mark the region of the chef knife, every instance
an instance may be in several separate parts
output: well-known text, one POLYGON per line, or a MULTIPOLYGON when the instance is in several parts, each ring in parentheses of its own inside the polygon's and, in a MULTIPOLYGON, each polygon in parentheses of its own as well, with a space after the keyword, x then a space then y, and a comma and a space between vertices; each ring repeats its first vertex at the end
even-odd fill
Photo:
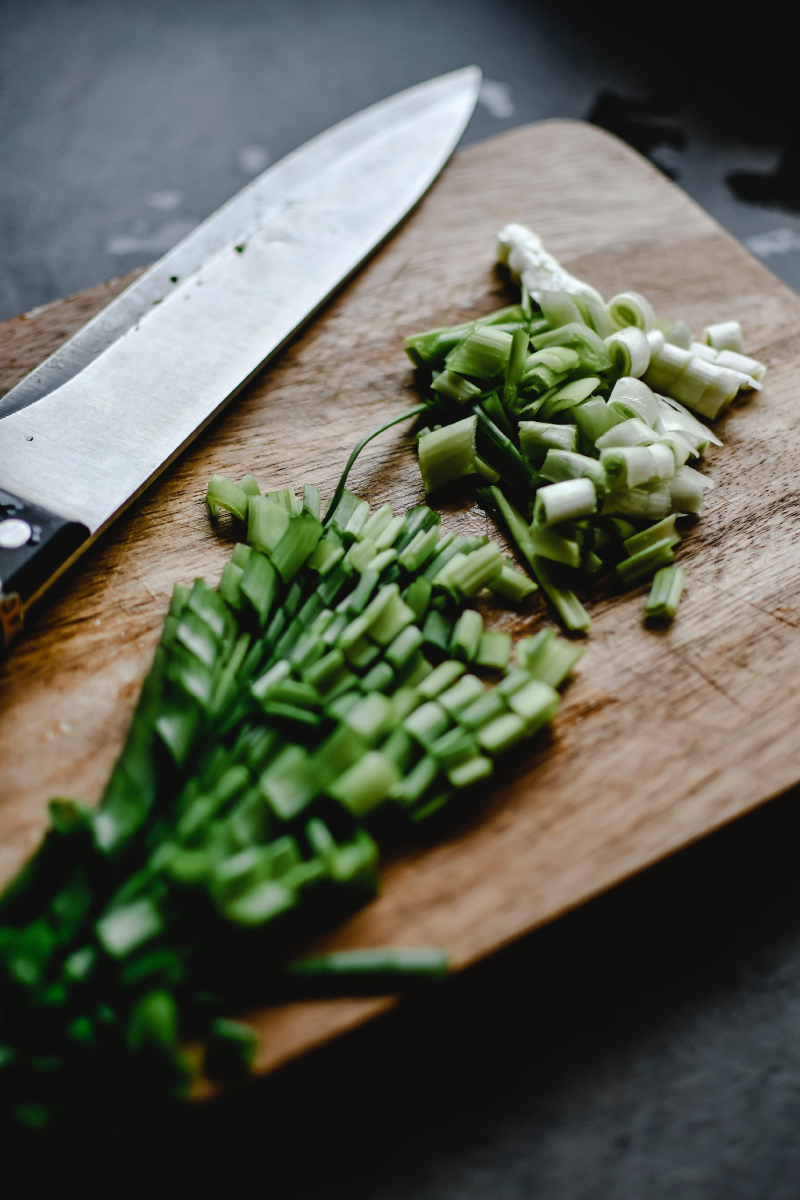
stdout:
POLYGON ((472 66, 414 87, 362 112, 316 138, 265 172, 158 262, 54 354, 0 400, 0 647, 21 629, 24 612, 191 441, 392 231, 432 183, 460 138, 477 98, 481 72, 472 66))

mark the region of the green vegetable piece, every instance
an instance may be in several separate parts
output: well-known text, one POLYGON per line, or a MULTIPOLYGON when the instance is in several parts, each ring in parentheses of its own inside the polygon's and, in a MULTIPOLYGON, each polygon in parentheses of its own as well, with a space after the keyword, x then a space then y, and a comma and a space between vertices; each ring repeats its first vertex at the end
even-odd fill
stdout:
POLYGON ((251 546, 262 553, 271 553, 277 546, 285 534, 289 525, 290 517, 284 506, 276 503, 267 496, 253 496, 249 498, 248 513, 248 541, 251 546))
POLYGON ((448 974, 449 956, 443 951, 424 948, 387 948, 343 951, 299 961, 284 967, 280 980, 293 992, 303 996, 320 995, 375 995, 392 994, 407 987, 440 981, 448 974))
POLYGON ((650 594, 646 603, 645 615, 647 619, 660 620, 671 620, 676 614, 680 600, 684 583, 685 573, 681 567, 669 566, 658 570, 654 576, 650 594))
POLYGON ((440 774, 440 765, 438 759, 429 754, 422 756, 409 773, 404 776, 392 789, 391 797, 406 807, 416 805, 429 789, 440 774))
POLYGON ((518 642, 516 653, 518 661, 530 676, 555 688, 559 687, 571 673, 573 668, 583 654, 583 647, 556 637, 550 629, 543 629, 535 637, 518 642))
POLYGON ((262 628, 265 626, 275 600, 278 585, 276 573, 271 563, 263 554, 253 551, 249 558, 240 582, 240 591, 253 610, 262 628))
POLYGON ((227 919, 236 924, 247 926, 258 926, 269 922, 291 910, 296 905, 296 892, 284 884, 273 879, 260 884, 240 896, 236 897, 225 905, 224 914, 227 919))
POLYGON ((419 440, 418 447, 419 463, 426 494, 456 479, 476 472, 476 417, 472 416, 428 433, 419 440))
POLYGON ((479 755, 459 763, 448 770, 447 777, 452 786, 458 789, 466 788, 484 780, 490 776, 494 768, 491 759, 485 756, 479 755))
POLYGON ((512 347, 512 335, 494 327, 484 325, 473 328, 461 342, 447 355, 446 364, 448 370, 464 375, 484 379, 488 379, 503 373, 510 356, 512 347))
POLYGON ((536 583, 516 570, 510 563, 506 561, 499 575, 495 576, 489 585, 491 591, 496 595, 513 604, 519 604, 538 588, 536 583))
POLYGON ((481 615, 476 610, 466 609, 461 613, 454 627, 450 649, 451 654, 456 658, 466 662, 471 662, 475 660, 483 632, 483 621, 481 615))
POLYGON ((506 752, 526 735, 528 727, 527 721, 517 713, 511 712, 499 717, 480 728, 476 735, 478 744, 492 756, 499 756, 506 752))
POLYGON ((505 670, 509 662, 511 646, 511 635, 504 631, 498 630, 482 632, 475 659, 476 665, 496 670, 505 670))
POLYGON ((438 703, 455 718, 485 692, 484 684, 475 675, 467 674, 446 691, 442 692, 438 698, 438 703))
POLYGON ((673 546, 678 544, 681 539, 675 529, 677 514, 671 515, 643 530, 631 534, 624 539, 624 546, 629 556, 636 554, 651 547, 656 543, 666 538, 670 539, 673 546))
POLYGON ((508 703, 512 711, 524 719, 527 726, 526 733, 533 733, 552 720, 559 708, 560 698, 557 692, 547 684, 537 680, 533 680, 509 698, 508 703))
POLYGON ((206 501, 212 517, 217 518, 221 507, 240 519, 246 519, 248 512, 248 493, 222 475, 213 475, 207 486, 206 501))
POLYGON ((459 712, 458 717, 459 723, 468 729, 474 731, 508 711, 508 707, 504 698, 497 688, 491 691, 486 691, 475 699, 459 712))
POLYGON ((394 712, 392 702, 378 691, 367 695, 350 710, 344 719, 346 725, 354 731, 368 747, 374 746, 389 729, 393 720, 394 712))
POLYGON ((398 671, 407 665, 413 654, 423 645, 423 633, 414 625, 409 625, 393 640, 386 650, 386 661, 398 671))
POLYGON ((394 762, 378 751, 372 750, 367 753, 332 784, 327 789, 332 798, 337 800, 357 816, 365 816, 388 797, 393 786, 400 778, 400 774, 394 762))
POLYGON ((425 747, 429 747, 449 726, 451 721, 447 712, 437 701, 429 701, 418 708, 407 717, 404 722, 404 727, 407 732, 425 747))
POLYGON ((284 582, 290 582, 314 550, 322 535, 322 523, 306 513, 292 518, 286 531, 271 554, 273 564, 284 582))
POLYGON ((224 567, 219 584, 219 593, 235 610, 240 610, 242 606, 242 600, 240 592, 240 585, 245 571, 230 560, 224 567))
POLYGON ((453 685, 464 673, 466 668, 464 663, 454 660, 449 660, 440 664, 419 686, 420 695, 427 699, 434 699, 453 685))
POLYGON ((616 572, 623 584, 629 586, 649 577, 658 569, 674 562, 673 542, 672 537, 668 536, 650 545, 617 564, 616 572))
POLYGON ((144 897, 123 907, 111 910, 99 920, 96 927, 98 939, 108 954, 116 958, 123 958, 134 950, 160 933, 164 927, 164 921, 161 913, 152 899, 144 897))
POLYGON ((306 808, 319 792, 320 784, 314 762, 302 747, 289 744, 260 777, 260 788, 265 798, 277 816, 286 821, 290 821, 306 808))

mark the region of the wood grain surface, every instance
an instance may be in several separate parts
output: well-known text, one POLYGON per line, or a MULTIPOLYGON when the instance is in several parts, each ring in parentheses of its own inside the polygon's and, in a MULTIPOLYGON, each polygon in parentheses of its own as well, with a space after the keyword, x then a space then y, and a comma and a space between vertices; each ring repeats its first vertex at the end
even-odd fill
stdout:
MULTIPOLYGON (((218 579, 231 537, 212 528, 203 506, 204 484, 210 474, 254 472, 266 489, 312 482, 328 495, 354 440, 413 401, 412 378, 401 347, 404 333, 471 318, 506 302, 508 293, 493 269, 494 233, 509 219, 530 224, 569 268, 609 296, 624 288, 645 292, 663 317, 688 320, 697 333, 712 320, 741 319, 748 349, 770 366, 764 392, 732 410, 718 428, 726 446, 708 453, 706 469, 718 485, 680 550, 688 585, 675 627, 657 634, 642 627, 645 586, 620 596, 602 584, 587 602, 593 623, 579 677, 569 688, 552 739, 529 758, 506 768, 490 791, 435 839, 422 838, 386 864, 382 895, 320 946, 428 945, 447 947, 462 968, 800 781, 800 440, 796 378, 800 364, 800 302, 678 189, 623 144, 593 127, 559 120, 524 128, 457 154, 424 202, 375 259, 43 601, 0 675, 0 884, 14 872, 42 835, 47 797, 71 794, 95 802, 119 747, 159 633, 173 580, 218 579)), ((264 1072, 368 1018, 389 1001, 342 1001, 290 1005, 252 1015, 263 1037, 258 1067, 264 1072)), ((120 280, 0 325, 0 388, 9 387, 123 286, 120 280)), ((422 499, 418 473, 407 435, 394 430, 365 452, 352 476, 353 487, 376 504, 388 499, 402 507, 422 499)), ((498 615, 505 628, 530 632, 549 618, 537 597, 523 616, 498 615)), ((490 531, 478 508, 449 506, 444 525, 490 531)))

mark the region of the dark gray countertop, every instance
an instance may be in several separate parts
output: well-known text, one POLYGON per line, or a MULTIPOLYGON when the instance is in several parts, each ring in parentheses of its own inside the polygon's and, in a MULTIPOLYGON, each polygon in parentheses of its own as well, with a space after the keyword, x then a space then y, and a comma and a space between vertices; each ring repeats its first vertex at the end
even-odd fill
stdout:
MULTIPOLYGON (((800 818, 789 796, 566 919, 439 995, 261 1085, 230 1108, 141 1150, 80 1170, 87 1186, 109 1178, 195 1185, 218 1174, 241 1190, 252 1170, 270 1196, 422 1200, 779 1199, 800 1196, 800 890, 796 862, 800 818)), ((0 0, 0 319, 151 261, 265 166, 331 123, 403 87, 464 64, 478 62, 487 80, 467 141, 550 116, 591 117, 636 143, 793 287, 800 283, 800 186, 795 177, 792 83, 777 43, 770 58, 751 31, 724 30, 673 7, 658 35, 642 28, 639 10, 622 4, 609 11, 499 0, 360 0, 272 2, 268 0, 42 0, 26 5, 0 0)))

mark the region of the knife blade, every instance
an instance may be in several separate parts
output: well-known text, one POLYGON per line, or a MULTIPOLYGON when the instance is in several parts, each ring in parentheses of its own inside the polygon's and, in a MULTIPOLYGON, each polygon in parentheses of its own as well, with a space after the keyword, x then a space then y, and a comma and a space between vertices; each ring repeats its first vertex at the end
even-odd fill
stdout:
POLYGON ((458 141, 476 102, 481 72, 472 66, 402 92, 318 137, 257 179, 154 266, 0 402, 0 645, 18 632, 24 612, 190 442, 385 239, 431 185, 458 141))

